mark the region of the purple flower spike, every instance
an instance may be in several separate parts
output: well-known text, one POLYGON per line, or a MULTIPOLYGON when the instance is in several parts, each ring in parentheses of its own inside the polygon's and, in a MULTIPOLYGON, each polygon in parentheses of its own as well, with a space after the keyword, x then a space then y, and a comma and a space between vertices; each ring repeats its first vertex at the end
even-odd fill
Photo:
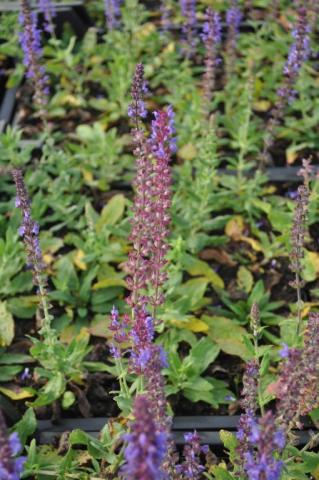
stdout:
POLYGON ((105 8, 105 14, 107 26, 109 30, 113 30, 119 27, 119 19, 121 15, 121 11, 120 9, 122 1, 120 0, 104 0, 105 8))
POLYGON ((45 22, 44 25, 44 30, 52 35, 54 31, 54 27, 53 20, 56 15, 56 10, 55 6, 51 0, 38 0, 38 6, 41 12, 43 13, 45 22))
POLYGON ((132 423, 130 433, 124 437, 128 444, 124 453, 126 462, 122 470, 124 480, 160 480, 165 478, 161 467, 165 457, 167 449, 167 435, 163 432, 159 431, 153 417, 151 405, 147 397, 141 395, 136 397, 134 404, 134 409, 133 414, 136 420, 132 423))
POLYGON ((249 438, 250 446, 250 450, 246 453, 244 458, 245 462, 244 469, 248 476, 248 480, 262 480, 260 479, 278 480, 281 478, 283 463, 281 460, 277 460, 275 455, 283 449, 286 443, 285 436, 282 430, 276 428, 275 422, 273 414, 269 410, 258 422, 252 422, 251 427, 251 432, 249 438))
POLYGON ((205 46, 205 72, 203 78, 203 104, 205 113, 209 113, 209 106, 215 85, 216 68, 220 62, 220 58, 218 58, 218 48, 221 41, 221 22, 219 14, 208 8, 206 11, 206 21, 203 27, 203 32, 201 36, 205 46))
POLYGON ((182 29, 185 37, 184 46, 184 50, 187 58, 189 58, 193 55, 196 42, 195 37, 196 15, 196 0, 180 0, 181 13, 184 18, 184 24, 182 29))
POLYGON ((200 464, 200 453, 207 453, 207 446, 201 447, 200 442, 200 437, 196 431, 192 433, 187 433, 184 435, 185 441, 187 444, 184 448, 183 454, 185 459, 183 463, 177 466, 176 469, 177 473, 182 474, 184 479, 185 478, 193 480, 198 480, 201 478, 201 474, 205 471, 205 467, 200 464))
POLYGON ((9 436, 2 411, 0 409, 0 476, 1 480, 19 480, 23 471, 23 467, 27 457, 22 457, 14 458, 20 451, 22 447, 18 436, 16 432, 13 433, 9 436))
POLYGON ((232 0, 231 6, 228 10, 226 14, 227 33, 226 42, 225 65, 226 77, 226 81, 228 80, 233 72, 236 58, 237 41, 239 32, 239 28, 242 17, 241 11, 239 9, 237 0, 232 0))
POLYGON ((274 145, 275 133, 275 129, 280 123, 284 116, 286 106, 292 103, 297 95, 295 87, 302 66, 309 56, 310 50, 310 27, 308 22, 307 9, 303 6, 299 6, 297 23, 292 34, 294 40, 289 53, 288 58, 283 70, 284 79, 281 86, 277 91, 278 100, 275 106, 272 110, 270 118, 267 125, 267 132, 264 138, 264 147, 261 159, 264 164, 270 161, 269 150, 274 145))
POLYGON ((128 111, 128 115, 135 120, 136 125, 138 125, 138 118, 145 118, 147 114, 145 103, 143 99, 145 94, 148 92, 147 84, 144 78, 144 66, 141 64, 137 64, 132 84, 131 93, 133 102, 129 106, 128 111))
POLYGON ((34 100, 36 104, 43 108, 47 102, 47 98, 49 93, 48 88, 48 79, 44 68, 41 64, 42 51, 41 46, 40 32, 37 26, 37 20, 35 12, 31 12, 30 6, 28 0, 20 0, 21 4, 21 10, 19 18, 19 21, 22 27, 22 31, 19 35, 20 42, 24 55, 24 64, 26 68, 26 74, 29 79, 32 79, 34 86, 34 100))
POLYGON ((32 270, 34 283, 37 287, 44 285, 43 271, 45 266, 43 262, 42 254, 39 242, 39 225, 31 218, 31 203, 26 188, 21 170, 17 169, 13 169, 11 173, 16 187, 17 196, 15 204, 18 205, 22 213, 22 224, 19 229, 19 233, 23 238, 24 243, 27 255, 27 262, 32 270))

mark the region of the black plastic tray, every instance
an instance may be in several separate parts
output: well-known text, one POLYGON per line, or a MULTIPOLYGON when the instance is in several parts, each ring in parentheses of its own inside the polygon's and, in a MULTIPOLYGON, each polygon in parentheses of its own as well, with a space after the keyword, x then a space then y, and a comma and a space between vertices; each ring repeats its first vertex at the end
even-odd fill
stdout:
MULTIPOLYGON (((202 443, 218 446, 222 445, 219 434, 220 430, 226 430, 235 433, 240 416, 178 416, 173 419, 173 435, 175 442, 179 445, 185 444, 184 434, 195 430, 199 433, 202 443)), ((40 443, 51 443, 64 432, 76 429, 80 429, 94 437, 98 437, 100 432, 109 419, 107 418, 92 418, 88 419, 80 418, 75 419, 65 419, 59 424, 54 424, 49 420, 42 420, 38 421, 38 439, 40 443)), ((311 434, 315 433, 310 424, 304 421, 304 430, 295 432, 298 445, 303 445, 307 443, 311 437, 311 434)))

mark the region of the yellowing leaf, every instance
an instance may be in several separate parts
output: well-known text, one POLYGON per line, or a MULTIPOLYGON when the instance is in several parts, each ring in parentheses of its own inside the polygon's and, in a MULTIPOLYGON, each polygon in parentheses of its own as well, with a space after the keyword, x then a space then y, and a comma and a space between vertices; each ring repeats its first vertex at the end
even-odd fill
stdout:
POLYGON ((307 316, 312 309, 313 307, 317 307, 319 306, 319 302, 306 302, 308 303, 304 303, 301 314, 303 318, 307 316))
POLYGON ((116 286, 121 286, 126 287, 126 283, 125 280, 118 276, 116 277, 114 277, 102 279, 95 283, 92 288, 94 290, 116 286))
POLYGON ((205 262, 189 255, 184 257, 185 268, 188 273, 193 276, 204 276, 211 284, 214 287, 222 289, 224 288, 224 282, 222 278, 205 262))
POLYGON ((254 101, 253 108, 254 110, 260 112, 267 112, 270 108, 272 103, 267 100, 259 100, 255 102, 254 101))
POLYGON ((180 148, 180 149, 178 152, 179 157, 180 157, 184 160, 188 161, 191 160, 196 157, 197 153, 197 149, 196 148, 193 144, 189 143, 180 148))
POLYGON ((228 237, 235 241, 239 241, 241 238, 242 234, 244 230, 244 222, 243 218, 239 215, 236 215, 226 223, 225 232, 228 237))
POLYGON ((148 22, 144 24, 143 24, 141 28, 135 33, 135 36, 140 39, 142 39, 148 36, 154 32, 155 30, 155 26, 153 23, 149 22, 148 22))
POLYGON ((176 320, 171 320, 172 323, 180 328, 184 328, 193 332, 198 333, 203 332, 207 332, 209 329, 208 325, 203 321, 200 319, 196 317, 188 317, 186 321, 176 320))
POLYGON ((247 331, 242 327, 231 320, 225 317, 203 315, 201 318, 209 327, 208 336, 226 353, 232 355, 236 355, 246 360, 250 359, 251 355, 242 337, 247 336, 247 331))
POLYGON ((87 183, 91 183, 93 180, 93 176, 92 172, 86 169, 82 169, 82 172, 84 180, 87 183))
POLYGON ((317 252, 307 251, 306 249, 303 263, 304 267, 303 272, 303 278, 308 282, 314 281, 318 277, 319 271, 319 255, 317 252))
POLYGON ((110 318, 108 315, 97 315, 92 322, 89 328, 89 331, 92 336, 95 336, 107 339, 111 337, 112 332, 109 330, 110 318))
POLYGON ((73 257, 73 261, 76 266, 81 270, 86 270, 87 268, 87 266, 83 259, 85 257, 85 253, 80 249, 76 251, 73 257))
POLYGON ((43 259, 47 266, 51 265, 53 263, 54 259, 53 255, 52 255, 48 253, 49 254, 43 254, 43 259))
POLYGON ((287 164, 291 165, 292 164, 297 160, 298 156, 298 152, 295 151, 290 149, 287 149, 286 152, 286 158, 287 164))
POLYGON ((175 42, 170 42, 164 49, 162 53, 163 55, 173 53, 175 50, 175 42))
POLYGON ((7 308, 7 305, 5 301, 0 301, 0 346, 6 346, 10 345, 14 337, 14 320, 12 315, 7 308))
POLYGON ((15 385, 11 388, 6 388, 1 386, 0 388, 0 392, 4 394, 6 396, 15 401, 33 397, 35 395, 32 391, 18 387, 18 386, 15 385))
POLYGON ((257 252, 262 252, 263 250, 259 242, 256 240, 252 238, 248 237, 241 236, 240 239, 242 241, 247 243, 257 252))

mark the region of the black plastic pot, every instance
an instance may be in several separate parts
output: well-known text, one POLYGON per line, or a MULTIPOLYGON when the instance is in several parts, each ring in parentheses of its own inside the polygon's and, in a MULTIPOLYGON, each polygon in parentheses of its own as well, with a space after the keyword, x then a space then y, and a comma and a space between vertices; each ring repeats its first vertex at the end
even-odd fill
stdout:
MULTIPOLYGON (((196 430, 199 434, 201 439, 201 443, 208 444, 215 446, 223 446, 218 433, 222 430, 234 432, 235 434, 240 416, 176 416, 173 421, 173 435, 175 442, 179 445, 185 444, 184 434, 196 430)), ((38 421, 38 441, 41 443, 51 443, 64 432, 76 429, 80 429, 94 437, 98 437, 99 433, 105 425, 109 419, 107 418, 91 418, 89 419, 80 418, 76 419, 65 419, 60 424, 56 425, 49 420, 38 421)), ((304 423, 304 430, 300 432, 295 432, 298 445, 304 445, 310 440, 312 432, 316 433, 306 421, 304 423)))

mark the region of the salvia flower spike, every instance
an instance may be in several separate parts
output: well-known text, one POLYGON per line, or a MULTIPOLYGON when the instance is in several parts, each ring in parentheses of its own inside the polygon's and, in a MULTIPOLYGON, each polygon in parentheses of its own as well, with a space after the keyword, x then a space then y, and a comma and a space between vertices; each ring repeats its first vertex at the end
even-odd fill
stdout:
POLYGON ((281 452, 285 446, 286 441, 284 432, 276 426, 274 416, 270 410, 262 416, 258 422, 252 421, 251 428, 248 440, 250 445, 250 449, 245 455, 244 459, 245 463, 244 468, 249 480, 258 480, 263 479, 280 480, 283 467, 283 462, 277 458, 277 454, 281 452))
POLYGON ((37 18, 35 12, 32 12, 30 8, 29 0, 20 0, 21 9, 19 19, 22 29, 19 35, 21 45, 24 55, 24 63, 27 72, 26 74, 29 79, 31 79, 34 86, 34 100, 36 104, 40 109, 43 112, 45 104, 46 105, 49 92, 48 89, 48 77, 45 72, 45 68, 41 64, 42 51, 41 46, 40 32, 37 26, 37 18))
POLYGON ((50 327, 50 323, 51 317, 49 313, 49 305, 47 300, 46 281, 46 277, 44 273, 44 266, 43 259, 39 241, 39 225, 32 219, 31 212, 31 203, 23 177, 22 171, 19 169, 12 169, 11 174, 15 183, 16 191, 16 207, 20 209, 22 214, 22 223, 19 229, 19 233, 23 240, 27 256, 27 265, 32 271, 34 283, 37 287, 43 313, 44 320, 42 332, 48 334, 51 332, 50 327))
POLYGON ((305 179, 304 184, 299 186, 297 196, 291 233, 290 269, 295 275, 294 281, 290 282, 291 286, 296 289, 297 295, 297 310, 298 320, 297 333, 301 332, 300 331, 302 319, 301 317, 302 305, 301 290, 304 285, 304 282, 301 277, 302 271, 302 260, 304 256, 304 248, 309 201, 310 193, 307 179, 305 179))
POLYGON ((221 41, 221 24, 220 15, 209 8, 206 11, 206 20, 203 27, 203 32, 201 36, 205 46, 205 72, 203 78, 203 105, 205 114, 209 113, 209 107, 215 86, 216 68, 220 62, 220 58, 218 56, 218 48, 221 41))
POLYGON ((0 480, 19 480, 23 471, 24 464, 27 458, 22 456, 17 457, 17 456, 21 449, 21 443, 18 436, 16 432, 8 435, 7 429, 4 417, 2 412, 0 408, 0 480))
POLYGON ((56 8, 52 0, 38 0, 38 5, 40 10, 43 14, 44 18, 44 30, 49 33, 52 34, 54 33, 54 26, 53 21, 56 15, 56 8))
POLYGON ((225 61, 226 81, 229 79, 234 67, 236 57, 237 41, 239 32, 239 28, 242 17, 242 13, 238 7, 238 3, 237 0, 232 0, 231 7, 227 10, 226 15, 227 32, 225 61))
POLYGON ((121 9, 120 9, 122 1, 120 0, 104 0, 105 12, 105 16, 108 29, 111 30, 117 29, 120 23, 121 9))
POLYGON ((207 453, 208 449, 208 446, 200 446, 200 437, 196 431, 192 433, 186 433, 184 436, 186 444, 183 451, 184 457, 184 461, 181 465, 177 465, 176 469, 178 473, 182 475, 182 478, 185 478, 193 480, 199 480, 205 470, 205 467, 201 465, 200 454, 203 453, 207 453))
POLYGON ((127 446, 124 454, 126 462, 122 470, 124 480, 160 480, 165 478, 161 467, 164 460, 167 447, 167 435, 163 432, 159 431, 153 417, 151 405, 149 399, 144 395, 140 395, 135 398, 133 413, 135 419, 131 426, 130 433, 126 434, 124 438, 127 442, 127 446))
POLYGON ((293 42, 289 52, 288 57, 283 70, 283 81, 281 86, 277 91, 278 99, 275 106, 272 110, 271 115, 266 128, 267 132, 264 138, 264 146, 261 159, 263 165, 270 161, 269 149, 273 146, 275 134, 275 129, 280 123, 284 115, 285 109, 287 105, 293 102, 297 94, 295 87, 301 69, 303 65, 308 58, 310 53, 310 27, 308 21, 307 9, 303 5, 298 7, 297 12, 298 16, 296 25, 292 33, 293 38, 293 42))
POLYGON ((184 18, 184 23, 182 29, 184 36, 185 36, 184 41, 184 50, 187 58, 190 58, 194 53, 196 42, 195 30, 196 24, 196 0, 180 0, 181 13, 184 18))

